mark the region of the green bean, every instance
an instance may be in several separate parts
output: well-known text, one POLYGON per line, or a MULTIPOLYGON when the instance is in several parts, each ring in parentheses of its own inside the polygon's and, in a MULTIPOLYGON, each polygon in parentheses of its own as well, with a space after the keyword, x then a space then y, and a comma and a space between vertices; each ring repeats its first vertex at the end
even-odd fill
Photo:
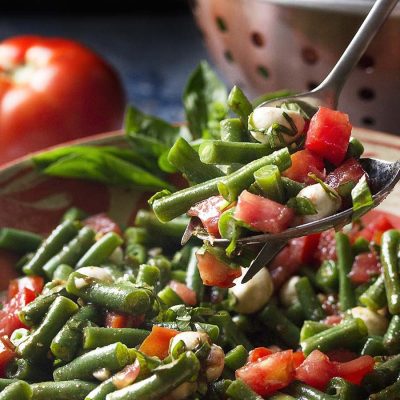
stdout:
POLYGON ((160 270, 155 266, 143 264, 139 266, 138 274, 136 279, 136 283, 139 285, 144 285, 155 286, 156 282, 159 280, 160 276, 160 270))
POLYGON ((220 128, 221 140, 228 142, 245 142, 247 139, 247 122, 245 126, 239 118, 228 118, 220 121, 220 128))
POLYGON ((83 333, 83 350, 90 350, 108 345, 118 341, 129 347, 134 347, 141 343, 149 334, 150 332, 144 329, 130 328, 110 328, 89 326, 84 328, 83 333))
POLYGON ((296 399, 319 400, 338 400, 335 396, 331 396, 301 382, 293 381, 287 388, 283 389, 284 392, 292 396, 296 399))
POLYGON ((79 380, 70 380, 68 381, 62 381, 56 382, 52 381, 36 383, 31 385, 33 393, 32 400, 82 400, 96 387, 95 383, 81 381, 79 380))
POLYGON ((267 165, 274 164, 282 171, 290 167, 291 161, 289 152, 287 148, 283 148, 283 149, 276 151, 270 155, 260 158, 249 163, 233 173, 222 178, 217 184, 218 190, 221 195, 230 202, 235 201, 241 192, 249 187, 254 181, 254 172, 267 165))
POLYGON ((67 210, 64 214, 62 218, 62 221, 67 221, 65 220, 74 221, 79 221, 84 219, 88 216, 86 212, 79 208, 75 207, 71 207, 71 208, 67 210))
POLYGON ((311 337, 330 328, 330 326, 324 323, 320 322, 305 320, 300 332, 300 342, 302 342, 311 337))
POLYGON ((262 191, 265 197, 280 203, 284 203, 285 197, 285 192, 281 177, 280 171, 276 165, 267 165, 254 172, 255 181, 258 186, 262 191))
POLYGON ((118 246, 122 245, 123 241, 119 235, 114 232, 108 232, 93 244, 83 255, 76 264, 76 268, 79 268, 87 266, 94 266, 99 265, 105 262, 111 255, 118 246))
POLYGON ((133 226, 135 227, 130 227, 125 230, 124 233, 124 239, 127 246, 130 244, 136 244, 147 245, 151 242, 151 238, 149 234, 147 229, 143 227, 133 226))
POLYGON ((391 319, 387 330, 383 338, 383 342, 384 346, 389 353, 390 354, 396 354, 400 352, 400 315, 394 315, 391 319))
POLYGON ((18 380, 16 379, 14 379, 0 378, 0 391, 4 390, 5 388, 13 383, 18 382, 18 380))
POLYGON ((119 342, 97 348, 81 355, 70 362, 69 363, 54 370, 53 376, 55 381, 63 381, 77 379, 92 381, 95 378, 93 374, 97 371, 104 368, 106 370, 111 373, 119 371, 130 362, 130 355, 127 346, 119 342))
POLYGON ((251 103, 243 92, 239 87, 235 85, 231 90, 228 97, 228 105, 231 110, 239 116, 243 124, 243 125, 247 127, 249 115, 253 112, 253 107, 251 103))
POLYGON ((230 315, 227 311, 219 311, 213 315, 208 319, 209 323, 216 325, 220 328, 220 332, 225 336, 228 342, 232 347, 240 345, 243 345, 247 350, 251 350, 253 347, 251 343, 247 338, 237 327, 233 321, 230 315))
POLYGON ((288 307, 285 311, 284 313, 287 318, 297 326, 301 327, 303 324, 305 320, 305 316, 301 305, 299 301, 296 301, 288 307))
POLYGON ((68 265, 66 264, 60 264, 56 269, 54 272, 53 276, 53 280, 57 280, 66 281, 71 273, 74 272, 74 269, 68 265))
POLYGON ((400 371, 400 353, 379 364, 375 366, 373 371, 364 376, 361 385, 366 389, 368 393, 373 393, 377 392, 394 383, 399 375, 400 371))
POLYGON ((232 382, 227 389, 226 392, 230 399, 237 400, 244 400, 242 399, 251 400, 262 400, 263 398, 255 392, 247 385, 242 381, 242 380, 238 379, 232 382))
POLYGON ((158 292, 158 296, 167 307, 171 307, 175 305, 182 304, 183 304, 183 300, 182 299, 171 287, 167 286, 165 286, 162 290, 158 292))
POLYGON ((45 372, 42 367, 38 367, 37 365, 33 364, 27 360, 22 358, 16 358, 7 364, 6 370, 6 374, 7 378, 14 379, 23 380, 31 382, 35 382, 42 381, 49 378, 46 370, 45 372))
POLYGON ((319 300, 318 299, 311 285, 310 280, 306 277, 301 277, 295 286, 297 294, 299 301, 302 306, 306 318, 314 321, 318 321, 324 319, 326 315, 319 300))
POLYGON ((154 370, 151 376, 122 389, 109 394, 106 397, 107 400, 128 400, 132 399, 149 400, 156 400, 161 398, 183 383, 192 380, 198 373, 200 366, 198 359, 192 352, 187 352, 183 354, 176 360, 168 364, 165 364, 154 370))
POLYGON ((243 366, 246 362, 249 354, 245 347, 242 345, 237 345, 225 355, 225 366, 229 368, 233 371, 243 366))
POLYGON ((298 182, 282 176, 281 178, 282 182, 285 192, 285 197, 289 199, 289 198, 296 197, 299 192, 305 187, 305 184, 298 182))
POLYGON ((219 338, 220 330, 219 326, 212 324, 199 322, 195 322, 194 325, 195 330, 199 332, 206 332, 212 342, 216 342, 219 338))
POLYGON ((77 312, 78 308, 77 304, 71 300, 62 296, 58 296, 51 305, 45 317, 39 327, 29 335, 27 339, 18 345, 16 351, 20 356, 33 362, 38 361, 43 361, 46 357, 49 350, 51 342, 58 332, 72 315, 77 312))
POLYGON ((80 297, 86 301, 105 308, 109 310, 132 314, 134 315, 143 314, 151 309, 153 302, 153 295, 151 290, 145 288, 137 287, 131 284, 126 283, 122 284, 106 282, 75 272, 69 276, 66 287, 68 292, 80 297))
POLYGON ((185 283, 186 281, 187 274, 186 271, 180 270, 172 270, 171 273, 171 280, 173 280, 177 281, 181 283, 185 283))
POLYGON ((364 151, 364 147, 360 140, 354 137, 351 137, 349 143, 346 154, 345 159, 352 158, 356 158, 356 159, 360 158, 364 151))
POLYGON ((338 347, 349 348, 353 348, 358 345, 361 340, 366 339, 368 332, 366 325, 361 319, 355 318, 357 319, 352 319, 328 329, 314 335, 303 341, 301 344, 303 352, 307 355, 316 349, 325 352, 332 350, 338 347))
POLYGON ((268 400, 297 400, 294 397, 287 394, 282 393, 278 392, 277 392, 273 395, 268 397, 268 400))
POLYGON ((199 272, 197 259, 196 254, 200 247, 193 247, 191 250, 190 257, 187 265, 187 269, 186 280, 185 282, 188 288, 192 289, 196 294, 197 303, 203 301, 203 299, 205 288, 199 272))
POLYGON ((168 222, 181 215, 187 211, 195 204, 210 197, 218 194, 218 182, 220 182, 223 177, 219 177, 173 193, 160 197, 157 194, 150 199, 149 202, 157 218, 162 222, 168 222))
POLYGON ((61 264, 67 264, 73 267, 91 246, 94 240, 95 232, 89 227, 86 226, 80 229, 76 237, 72 239, 69 243, 64 246, 60 252, 55 255, 49 260, 46 263, 43 267, 43 271, 49 279, 52 279, 55 269, 61 264))
POLYGON ((363 253, 369 252, 370 250, 370 242, 364 238, 362 237, 360 237, 356 239, 352 245, 352 249, 354 254, 357 255, 363 253))
POLYGON ((124 255, 125 257, 125 262, 129 265, 134 267, 135 268, 139 267, 142 264, 146 262, 147 258, 147 250, 145 246, 137 243, 131 243, 126 246, 124 255))
POLYGON ((337 258, 337 262, 339 277, 339 294, 338 292, 340 310, 345 311, 355 306, 356 302, 354 293, 351 281, 349 277, 353 262, 353 257, 350 242, 348 236, 341 232, 337 232, 335 235, 336 247, 337 258))
POLYGON ((382 235, 381 254, 381 261, 384 273, 384 279, 387 298, 388 307, 390 314, 400 314, 400 270, 399 272, 400 264, 399 259, 400 231, 392 229, 387 231, 382 235))
POLYGON ((272 331, 278 335, 284 342, 291 347, 295 347, 298 346, 300 334, 299 328, 283 315, 283 314, 274 304, 270 303, 258 314, 259 320, 272 331))
POLYGON ((315 278, 317 286, 325 292, 328 293, 333 291, 337 289, 338 285, 339 278, 339 274, 337 264, 334 260, 324 260, 321 265, 316 274, 315 278))
POLYGON ((387 302, 386 292, 384 278, 383 274, 381 274, 372 285, 371 285, 360 295, 359 300, 361 304, 375 311, 380 309, 386 306, 387 302))
POLYGON ((358 385, 353 384, 342 378, 334 377, 330 381, 326 389, 326 393, 330 394, 335 398, 341 400, 365 400, 365 391, 358 385))
POLYGON ((32 398, 32 391, 31 386, 27 383, 23 381, 19 381, 11 384, 4 389, 0 394, 0 400, 31 400, 32 398))
POLYGON ((50 346, 50 349, 54 356, 66 362, 71 361, 78 352, 83 338, 83 328, 92 322, 98 322, 99 318, 99 312, 94 305, 86 305, 78 310, 66 323, 53 339, 50 346))
POLYGON ((175 252, 171 261, 171 263, 172 269, 185 270, 186 270, 188 264, 191 256, 193 245, 191 244, 185 244, 179 251, 175 252))
POLYGON ((173 165, 193 184, 201 183, 211 179, 223 176, 224 174, 220 169, 205 162, 186 140, 180 137, 171 148, 168 154, 168 161, 173 165))
POLYGON ((400 387, 400 379, 396 381, 396 382, 389 386, 381 390, 380 392, 376 393, 370 395, 368 399, 371 400, 397 400, 399 399, 400 387))
POLYGON ((386 350, 383 344, 383 338, 380 336, 370 336, 366 341, 360 353, 362 355, 378 356, 387 354, 386 350))
POLYGON ((44 275, 43 266, 55 255, 61 250, 63 246, 77 234, 78 230, 75 224, 71 221, 65 221, 54 229, 48 237, 43 242, 33 257, 23 268, 23 272, 28 275, 44 275))
POLYGON ((22 230, 11 228, 0 228, 0 249, 8 250, 23 254, 27 252, 35 251, 39 247, 42 242, 43 238, 41 236, 34 233, 22 230))
POLYGON ((206 164, 229 165, 234 163, 241 164, 246 164, 250 162, 273 153, 274 150, 267 144, 244 142, 237 142, 217 140, 209 140, 202 143, 199 148, 199 155, 202 162, 206 164))

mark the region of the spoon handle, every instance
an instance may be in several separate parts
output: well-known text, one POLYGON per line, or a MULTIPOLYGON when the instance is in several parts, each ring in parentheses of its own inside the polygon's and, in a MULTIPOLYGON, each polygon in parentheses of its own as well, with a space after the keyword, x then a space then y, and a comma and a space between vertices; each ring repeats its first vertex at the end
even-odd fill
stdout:
POLYGON ((340 92, 349 75, 365 51, 377 32, 388 17, 398 1, 399 0, 376 0, 373 6, 354 37, 334 67, 324 80, 313 92, 323 92, 327 97, 326 101, 331 107, 336 108, 340 92))

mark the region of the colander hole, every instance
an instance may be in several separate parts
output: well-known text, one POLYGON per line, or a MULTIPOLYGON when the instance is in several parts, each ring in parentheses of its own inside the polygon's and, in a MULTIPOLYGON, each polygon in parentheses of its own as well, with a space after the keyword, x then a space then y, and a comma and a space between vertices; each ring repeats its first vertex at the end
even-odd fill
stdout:
POLYGON ((370 88, 365 87, 360 89, 359 88, 358 95, 362 100, 369 101, 373 100, 375 98, 375 94, 374 90, 370 88))
POLYGON ((264 37, 258 32, 253 32, 251 35, 251 40, 253 44, 257 47, 263 47, 265 42, 264 37))
POLYGON ((234 59, 232 54, 230 50, 226 50, 224 53, 224 56, 227 62, 228 61, 230 63, 234 62, 234 59))
POLYGON ((301 50, 301 54, 303 61, 307 64, 312 65, 317 63, 319 59, 319 57, 317 51, 313 48, 309 47, 305 47, 301 50))
POLYGON ((314 89, 318 86, 318 83, 314 81, 311 81, 307 83, 307 90, 311 90, 310 91, 314 89))
POLYGON ((371 126, 375 125, 375 119, 372 117, 366 116, 361 119, 362 124, 369 126, 371 126))
POLYGON ((373 57, 369 55, 363 55, 357 65, 360 69, 365 70, 365 72, 369 73, 373 72, 375 65, 375 61, 373 57))
POLYGON ((216 22, 218 29, 222 32, 226 32, 228 29, 227 25, 225 21, 222 17, 218 16, 216 18, 216 22))
POLYGON ((260 65, 257 67, 257 71, 263 78, 268 79, 270 75, 268 68, 262 65, 260 65))

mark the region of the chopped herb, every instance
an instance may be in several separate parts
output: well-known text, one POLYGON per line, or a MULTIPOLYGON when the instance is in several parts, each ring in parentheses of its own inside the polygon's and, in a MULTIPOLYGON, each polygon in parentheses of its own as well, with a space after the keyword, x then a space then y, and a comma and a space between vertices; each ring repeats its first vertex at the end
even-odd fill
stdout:
POLYGON ((297 215, 312 215, 317 213, 315 206, 310 199, 306 198, 307 197, 297 196, 299 197, 294 197, 290 199, 287 203, 287 206, 293 209, 297 215))
POLYGON ((353 205, 353 219, 357 219, 364 214, 373 207, 374 203, 370 189, 367 182, 366 175, 364 174, 356 185, 351 192, 352 201, 353 205))

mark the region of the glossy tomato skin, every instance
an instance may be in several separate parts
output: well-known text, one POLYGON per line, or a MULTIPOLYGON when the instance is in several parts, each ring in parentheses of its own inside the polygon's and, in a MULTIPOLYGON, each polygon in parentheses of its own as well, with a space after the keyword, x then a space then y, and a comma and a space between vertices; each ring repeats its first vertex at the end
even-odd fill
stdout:
POLYGON ((155 356, 163 359, 168 356, 169 344, 171 339, 179 333, 179 331, 165 327, 161 327, 154 325, 150 334, 142 343, 139 348, 139 350, 149 356, 155 356))
POLYGON ((309 128, 307 132, 305 147, 309 150, 326 160, 337 166, 341 164, 345 157, 347 150, 351 133, 352 127, 349 121, 348 115, 339 111, 334 110, 323 107, 320 107, 315 115, 311 119, 309 128))
POLYGON ((70 40, 59 38, 49 38, 37 36, 21 36, 8 39, 0 43, 0 162, 5 162, 33 151, 88 135, 114 130, 121 128, 125 104, 125 97, 121 82, 115 71, 101 57, 82 45, 70 40))
POLYGON ((380 274, 381 270, 381 266, 377 256, 373 253, 361 253, 355 257, 349 276, 352 282, 356 284, 362 284, 368 282, 372 277, 380 274))
POLYGON ((357 183, 361 177, 366 173, 359 162, 353 158, 350 158, 337 168, 329 174, 326 178, 325 182, 331 187, 336 190, 342 185, 348 183, 348 182, 357 183))
POLYGON ((1 378, 5 377, 5 373, 7 365, 15 356, 15 352, 12 345, 9 340, 5 337, 0 337, 0 376, 1 378))
POLYGON ((121 229, 115 221, 114 221, 104 213, 100 213, 91 216, 83 220, 83 224, 93 229, 97 234, 101 236, 111 232, 117 233, 118 235, 122 235, 121 229))
POLYGON ((183 283, 179 282, 175 280, 169 281, 169 285, 183 301, 186 305, 191 306, 195 306, 197 303, 197 299, 196 292, 183 283))

